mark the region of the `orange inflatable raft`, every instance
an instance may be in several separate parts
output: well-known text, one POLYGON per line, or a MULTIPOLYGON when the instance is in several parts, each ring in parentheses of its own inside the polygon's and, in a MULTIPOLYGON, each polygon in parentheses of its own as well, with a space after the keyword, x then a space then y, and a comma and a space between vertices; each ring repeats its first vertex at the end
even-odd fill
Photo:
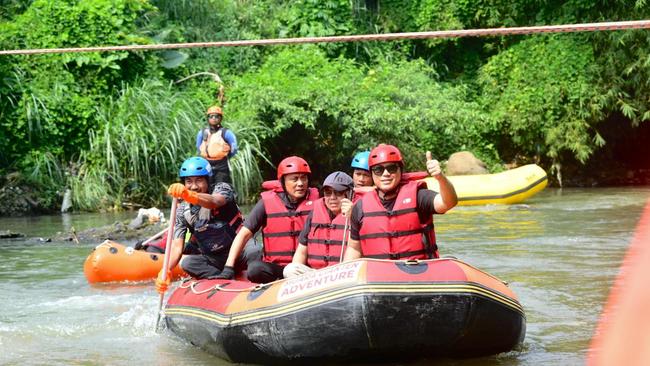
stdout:
MULTIPOLYGON (((93 251, 87 258, 84 264, 84 273, 89 283, 129 281, 146 281, 155 279, 162 267, 164 258, 164 254, 154 253, 134 249, 112 241, 108 240, 96 247, 93 251)), ((172 272, 173 278, 177 279, 186 275, 178 265, 172 272)))

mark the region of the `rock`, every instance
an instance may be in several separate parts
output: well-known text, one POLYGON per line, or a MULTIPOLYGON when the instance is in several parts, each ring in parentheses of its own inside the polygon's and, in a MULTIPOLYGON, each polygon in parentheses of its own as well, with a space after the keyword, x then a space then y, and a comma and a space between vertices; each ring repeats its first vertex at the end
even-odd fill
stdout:
POLYGON ((13 232, 9 230, 4 230, 0 231, 0 239, 20 238, 24 237, 25 235, 21 233, 15 232, 13 232))
POLYGON ((142 227, 145 221, 145 217, 140 215, 137 216, 137 217, 130 221, 129 225, 128 223, 128 228, 134 230, 139 228, 142 227))
POLYGON ((135 218, 129 223, 128 228, 134 230, 140 228, 145 225, 145 221, 149 224, 154 224, 160 222, 164 222, 164 214, 160 210, 154 207, 147 209, 139 209, 137 217, 135 218))
POLYGON ((72 208, 72 200, 71 196, 72 192, 71 189, 66 189, 64 195, 63 201, 61 207, 61 213, 65 213, 71 210, 72 208))
POLYGON ((463 175, 486 174, 488 173, 485 163, 476 158, 470 151, 463 151, 452 154, 449 158, 446 167, 446 175, 463 175))

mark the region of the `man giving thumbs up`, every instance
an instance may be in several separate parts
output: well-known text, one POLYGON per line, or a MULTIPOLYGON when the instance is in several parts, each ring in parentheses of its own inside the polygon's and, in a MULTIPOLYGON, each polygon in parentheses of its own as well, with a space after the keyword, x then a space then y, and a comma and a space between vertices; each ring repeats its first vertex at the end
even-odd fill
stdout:
POLYGON ((371 151, 369 158, 369 166, 376 189, 365 194, 353 207, 351 215, 351 228, 349 244, 345 256, 345 261, 363 257, 398 260, 438 258, 438 254, 433 224, 433 214, 443 214, 457 204, 458 200, 454 187, 448 179, 442 174, 439 162, 433 159, 430 152, 426 153, 426 165, 428 174, 439 182, 440 192, 428 190, 425 182, 417 181, 402 182, 402 176, 404 164, 399 149, 392 145, 380 144, 371 151))

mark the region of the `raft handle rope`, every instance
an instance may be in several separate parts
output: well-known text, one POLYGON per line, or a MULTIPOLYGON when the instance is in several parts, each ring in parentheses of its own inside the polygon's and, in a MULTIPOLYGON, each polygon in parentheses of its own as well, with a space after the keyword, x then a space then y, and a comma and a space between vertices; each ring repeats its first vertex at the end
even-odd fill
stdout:
POLYGON ((394 33, 338 36, 289 38, 208 42, 160 44, 86 47, 15 50, 0 50, 0 55, 22 55, 90 52, 152 50, 221 47, 263 46, 315 43, 352 42, 375 41, 389 41, 409 39, 425 39, 497 36, 545 33, 563 33, 605 31, 636 29, 650 29, 650 20, 632 21, 606 22, 542 26, 512 27, 477 29, 394 33))
POLYGON ((109 248, 111 247, 110 240, 105 240, 105 241, 95 247, 95 249, 98 249, 104 247, 109 247, 109 248))
MULTIPOLYGON (((263 289, 272 285, 280 280, 269 283, 259 284, 250 287, 237 289, 232 289, 224 288, 231 282, 211 286, 203 290, 196 290, 195 286, 202 281, 189 278, 182 281, 178 288, 185 289, 189 288, 194 294, 199 295, 212 291, 237 292, 258 291, 263 289)), ((428 262, 448 260, 457 261, 482 273, 502 283, 508 287, 509 283, 476 267, 461 261, 455 258, 446 258, 430 259, 422 261, 414 259, 398 261, 385 259, 374 259, 362 258, 366 261, 381 262, 391 262, 389 263, 401 262, 407 265, 416 265, 428 262)))
POLYGON ((270 285, 271 284, 257 284, 253 286, 247 288, 235 289, 228 289, 224 287, 230 282, 222 284, 211 286, 203 290, 196 290, 195 287, 200 281, 193 280, 189 279, 190 280, 183 281, 178 287, 184 289, 189 288, 194 294, 199 295, 209 292, 213 291, 234 292, 259 291, 270 285))

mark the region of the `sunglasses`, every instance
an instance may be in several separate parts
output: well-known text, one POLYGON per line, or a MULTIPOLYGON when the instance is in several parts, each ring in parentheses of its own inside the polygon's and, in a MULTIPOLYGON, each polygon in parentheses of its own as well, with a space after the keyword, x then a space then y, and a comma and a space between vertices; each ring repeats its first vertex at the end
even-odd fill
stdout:
POLYGON ((380 165, 374 166, 370 169, 374 175, 380 176, 384 173, 385 169, 389 174, 393 174, 396 173, 399 168, 399 165, 395 164, 390 164, 386 165, 380 165))
POLYGON ((209 116, 208 114, 208 119, 217 119, 221 118, 221 115, 217 114, 210 114, 209 116))
POLYGON ((331 196, 344 197, 346 193, 346 191, 337 191, 327 188, 329 189, 324 189, 323 192, 322 191, 324 197, 331 196))

